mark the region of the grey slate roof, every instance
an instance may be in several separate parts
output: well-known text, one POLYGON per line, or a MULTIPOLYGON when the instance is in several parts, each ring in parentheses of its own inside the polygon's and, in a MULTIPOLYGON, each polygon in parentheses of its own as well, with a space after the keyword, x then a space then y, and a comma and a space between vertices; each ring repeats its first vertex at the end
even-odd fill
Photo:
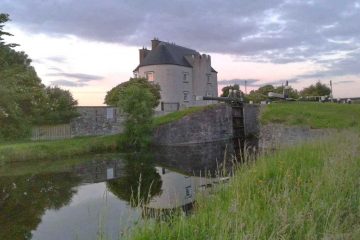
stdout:
MULTIPOLYGON (((142 63, 139 64, 134 71, 137 71, 139 67, 143 66, 154 65, 168 64, 177 65, 188 67, 192 67, 185 58, 186 55, 200 55, 200 53, 192 49, 187 48, 170 43, 164 42, 160 42, 157 47, 149 52, 145 58, 143 59, 142 63)), ((212 72, 217 72, 213 69, 212 67, 212 72)))

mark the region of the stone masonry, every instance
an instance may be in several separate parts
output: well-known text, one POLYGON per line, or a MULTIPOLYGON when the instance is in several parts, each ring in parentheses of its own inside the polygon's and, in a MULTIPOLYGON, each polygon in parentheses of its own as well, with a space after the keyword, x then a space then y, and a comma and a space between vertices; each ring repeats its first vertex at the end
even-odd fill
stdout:
POLYGON ((77 108, 80 115, 74 119, 70 122, 71 132, 72 137, 79 136, 105 135, 108 135, 120 133, 123 131, 123 126, 124 118, 116 107, 104 106, 96 106, 88 107, 82 106, 77 108))

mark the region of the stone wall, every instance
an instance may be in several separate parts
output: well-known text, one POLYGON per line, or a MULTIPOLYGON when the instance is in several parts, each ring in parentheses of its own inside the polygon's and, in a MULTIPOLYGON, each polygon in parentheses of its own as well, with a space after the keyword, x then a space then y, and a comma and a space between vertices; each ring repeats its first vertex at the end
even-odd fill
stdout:
POLYGON ((328 136, 337 131, 333 129, 312 129, 308 127, 304 126, 289 126, 281 124, 268 124, 260 127, 259 145, 259 149, 264 151, 269 150, 273 150, 291 146, 304 142, 312 140, 320 139, 328 136))
POLYGON ((217 105, 200 112, 189 115, 177 121, 163 125, 154 130, 153 142, 158 145, 169 145, 171 146, 210 142, 231 139, 233 135, 232 114, 232 108, 227 104, 217 104, 217 105))
POLYGON ((108 135, 120 133, 123 131, 123 127, 124 117, 120 114, 118 109, 114 107, 102 106, 98 106, 86 107, 80 106, 82 107, 77 107, 80 116, 74 119, 70 123, 71 133, 72 137, 79 136, 104 135, 108 135))
POLYGON ((260 105, 252 104, 244 104, 243 110, 244 126, 245 137, 248 138, 258 137, 260 133, 260 125, 259 121, 260 111, 260 105))

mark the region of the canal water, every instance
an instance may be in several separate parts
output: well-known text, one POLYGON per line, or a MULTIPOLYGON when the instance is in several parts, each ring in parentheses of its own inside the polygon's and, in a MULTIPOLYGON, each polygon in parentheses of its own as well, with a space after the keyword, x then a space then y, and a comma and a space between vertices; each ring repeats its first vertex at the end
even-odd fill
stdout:
POLYGON ((104 236, 108 239, 118 239, 135 224, 140 222, 145 218, 153 218, 171 210, 178 209, 186 214, 190 211, 197 194, 208 192, 213 186, 227 179, 219 176, 224 169, 231 169, 231 164, 235 151, 231 142, 218 142, 216 143, 196 145, 189 147, 165 147, 153 149, 147 153, 121 154, 104 154, 84 157, 79 159, 70 159, 28 163, 20 163, 1 166, 0 175, 0 239, 35 239, 39 240, 96 239, 100 236, 104 236))

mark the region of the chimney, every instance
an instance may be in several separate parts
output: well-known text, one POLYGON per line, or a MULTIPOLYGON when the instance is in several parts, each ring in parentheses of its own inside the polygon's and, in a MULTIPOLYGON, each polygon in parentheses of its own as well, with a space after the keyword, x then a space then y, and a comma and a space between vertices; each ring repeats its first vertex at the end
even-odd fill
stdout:
POLYGON ((143 47, 142 49, 139 49, 139 61, 141 65, 143 61, 145 57, 146 57, 150 50, 147 50, 149 49, 143 47))
POLYGON ((151 40, 152 44, 152 50, 156 48, 159 44, 161 41, 157 38, 153 38, 155 39, 151 40))

